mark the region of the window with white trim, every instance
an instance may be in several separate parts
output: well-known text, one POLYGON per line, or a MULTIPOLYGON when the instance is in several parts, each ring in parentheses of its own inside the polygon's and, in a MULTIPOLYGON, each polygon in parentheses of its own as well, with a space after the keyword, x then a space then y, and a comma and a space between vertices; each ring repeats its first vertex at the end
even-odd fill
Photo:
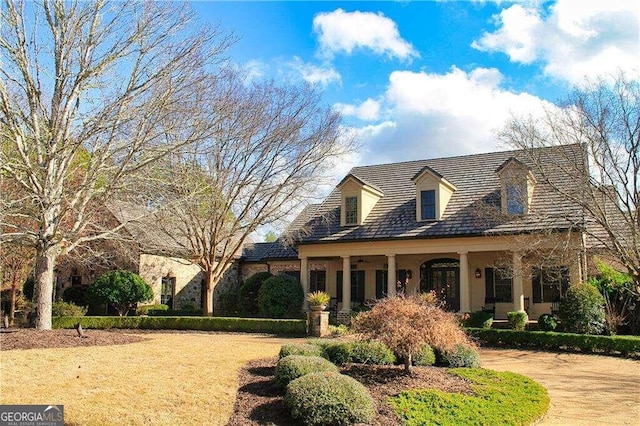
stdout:
POLYGON ((357 208, 358 202, 358 197, 345 197, 345 224, 350 225, 357 225, 358 221, 358 212, 357 208))

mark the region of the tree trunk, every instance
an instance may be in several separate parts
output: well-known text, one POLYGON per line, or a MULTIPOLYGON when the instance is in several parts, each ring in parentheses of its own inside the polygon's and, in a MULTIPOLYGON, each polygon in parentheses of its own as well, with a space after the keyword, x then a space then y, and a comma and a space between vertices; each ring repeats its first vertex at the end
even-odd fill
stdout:
POLYGON ((411 354, 407 354, 404 358, 404 371, 407 375, 408 374, 411 372, 412 364, 412 356, 411 354))
POLYGON ((12 282, 11 291, 11 300, 9 314, 9 322, 12 327, 14 324, 14 320, 16 307, 17 285, 17 278, 14 274, 14 278, 12 282))
POLYGON ((203 316, 213 316, 213 296, 215 284, 213 274, 209 271, 203 271, 204 278, 203 283, 203 293, 204 295, 202 308, 203 316))
POLYGON ((55 246, 37 252, 36 256, 35 279, 35 289, 36 313, 35 328, 38 330, 52 330, 52 304, 53 292, 54 272, 57 255, 55 246))

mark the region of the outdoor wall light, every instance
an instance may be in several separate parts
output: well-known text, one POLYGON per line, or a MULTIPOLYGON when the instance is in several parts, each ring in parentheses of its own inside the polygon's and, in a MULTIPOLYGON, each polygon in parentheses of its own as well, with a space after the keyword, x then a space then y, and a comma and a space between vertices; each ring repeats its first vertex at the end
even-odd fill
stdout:
POLYGON ((477 268, 475 271, 475 278, 481 278, 482 276, 482 274, 481 269, 477 268))

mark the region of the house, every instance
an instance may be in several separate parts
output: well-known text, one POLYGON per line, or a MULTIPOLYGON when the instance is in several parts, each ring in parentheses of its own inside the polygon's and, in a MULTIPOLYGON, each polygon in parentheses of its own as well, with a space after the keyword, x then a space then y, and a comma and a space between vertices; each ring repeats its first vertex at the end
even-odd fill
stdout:
MULTIPOLYGON (((337 304, 339 322, 349 322, 351 310, 368 301, 402 293, 435 291, 452 311, 471 312, 492 307, 497 318, 506 318, 507 311, 526 310, 532 318, 548 312, 569 285, 584 280, 586 260, 582 211, 545 184, 522 151, 506 151, 455 157, 356 167, 352 169, 321 204, 313 207, 304 224, 305 232, 298 234, 295 248, 284 249, 281 243, 263 243, 246 248, 240 268, 246 273, 261 270, 299 270, 304 291, 327 290, 337 304)), ((549 169, 544 172, 562 175, 557 158, 583 158, 583 151, 578 144, 539 149, 536 155, 549 169), (555 159, 545 163, 544 158, 555 159)), ((569 177, 560 179, 567 190, 579 191, 579 183, 569 177)))

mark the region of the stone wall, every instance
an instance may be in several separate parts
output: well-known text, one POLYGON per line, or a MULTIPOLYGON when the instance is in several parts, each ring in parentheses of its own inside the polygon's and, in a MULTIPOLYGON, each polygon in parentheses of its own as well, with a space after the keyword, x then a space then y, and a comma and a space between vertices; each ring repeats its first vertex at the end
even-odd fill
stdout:
POLYGON ((154 294, 154 299, 153 303, 160 303, 161 286, 163 277, 174 277, 176 282, 173 309, 179 309, 192 308, 201 309, 201 294, 202 274, 199 267, 183 259, 146 254, 140 254, 140 276, 152 287, 154 294))

